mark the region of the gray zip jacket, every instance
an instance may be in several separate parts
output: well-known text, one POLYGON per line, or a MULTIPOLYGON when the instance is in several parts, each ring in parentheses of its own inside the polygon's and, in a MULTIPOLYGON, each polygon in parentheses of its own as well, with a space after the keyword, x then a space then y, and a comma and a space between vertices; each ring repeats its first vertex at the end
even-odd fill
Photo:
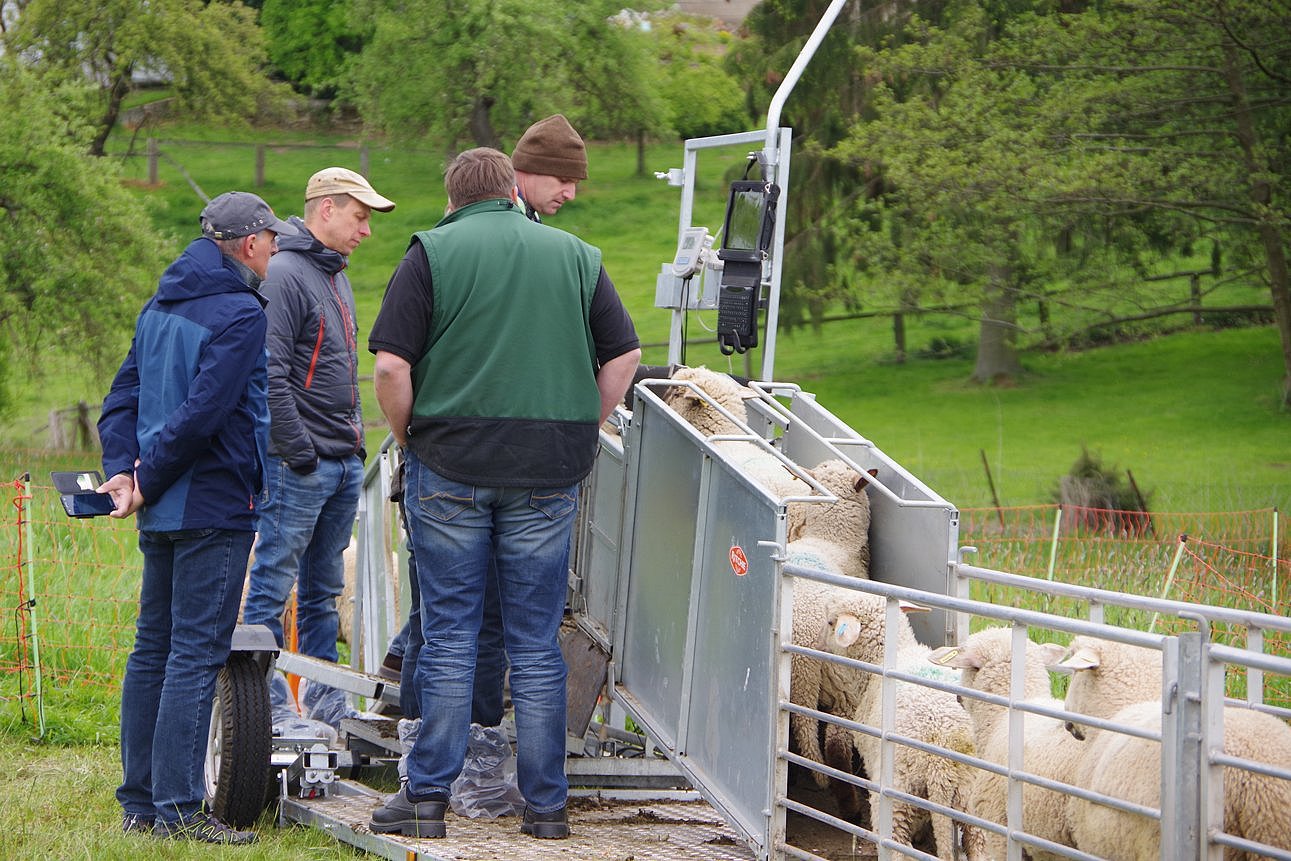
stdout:
POLYGON ((282 459, 293 469, 304 474, 315 470, 319 458, 366 457, 357 376, 357 331, 353 291, 344 270, 348 259, 319 242, 296 216, 288 220, 300 231, 298 236, 279 236, 279 252, 272 257, 261 291, 267 297, 270 434, 269 453, 282 459))

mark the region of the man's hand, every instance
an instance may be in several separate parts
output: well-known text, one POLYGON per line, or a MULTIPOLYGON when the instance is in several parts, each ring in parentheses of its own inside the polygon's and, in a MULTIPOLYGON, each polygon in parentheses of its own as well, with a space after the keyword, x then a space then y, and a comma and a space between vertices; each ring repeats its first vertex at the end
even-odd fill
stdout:
POLYGON ((110 516, 116 518, 125 518, 136 512, 144 504, 144 500, 132 473, 119 473, 109 479, 96 489, 98 493, 105 493, 111 496, 115 507, 110 516))

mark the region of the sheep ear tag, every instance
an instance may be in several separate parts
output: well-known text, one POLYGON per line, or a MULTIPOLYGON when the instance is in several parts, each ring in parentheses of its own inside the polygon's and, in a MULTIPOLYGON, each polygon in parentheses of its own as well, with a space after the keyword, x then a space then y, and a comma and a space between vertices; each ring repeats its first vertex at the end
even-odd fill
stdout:
POLYGON ((849 614, 839 615, 834 625, 833 638, 836 645, 843 648, 849 647, 859 638, 861 630, 861 624, 858 618, 849 614))
POLYGON ((952 666, 951 662, 960 652, 959 647, 945 646, 934 650, 929 654, 928 659, 932 664, 943 666, 952 666))

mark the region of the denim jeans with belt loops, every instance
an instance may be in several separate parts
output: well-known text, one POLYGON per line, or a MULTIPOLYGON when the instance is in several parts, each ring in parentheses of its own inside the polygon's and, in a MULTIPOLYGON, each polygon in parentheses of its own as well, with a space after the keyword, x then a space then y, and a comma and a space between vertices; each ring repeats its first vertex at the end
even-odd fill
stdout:
POLYGON ((204 799, 204 764, 216 677, 228 658, 253 534, 249 531, 202 529, 171 532, 139 532, 139 545, 144 560, 135 645, 127 661, 121 701, 121 751, 124 779, 116 794, 125 812, 170 821, 197 813, 204 799))
POLYGON ((577 484, 561 488, 489 487, 459 483, 441 476, 409 452, 405 504, 417 563, 425 644, 418 657, 423 724, 409 763, 409 793, 419 798, 446 797, 464 762, 471 714, 476 656, 490 557, 495 565, 516 725, 518 785, 531 810, 539 814, 557 810, 565 804, 569 786, 564 771, 566 723, 566 666, 557 640, 567 593, 569 545, 577 504, 577 484))

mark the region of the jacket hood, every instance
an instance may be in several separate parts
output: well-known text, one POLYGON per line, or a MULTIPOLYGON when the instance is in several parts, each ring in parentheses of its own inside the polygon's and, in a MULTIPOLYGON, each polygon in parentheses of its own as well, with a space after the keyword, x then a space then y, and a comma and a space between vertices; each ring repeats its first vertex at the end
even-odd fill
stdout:
POLYGON ((204 296, 241 292, 255 292, 232 260, 223 255, 214 241, 203 237, 193 240, 181 254, 165 271, 159 280, 157 294, 158 301, 167 302, 181 301, 204 296))
POLYGON ((299 216, 291 216, 287 222, 297 228, 298 234, 294 236, 278 236, 278 251, 291 251, 307 255, 317 267, 328 274, 333 274, 340 271, 346 267, 348 259, 336 251, 326 246, 313 235, 299 216))

